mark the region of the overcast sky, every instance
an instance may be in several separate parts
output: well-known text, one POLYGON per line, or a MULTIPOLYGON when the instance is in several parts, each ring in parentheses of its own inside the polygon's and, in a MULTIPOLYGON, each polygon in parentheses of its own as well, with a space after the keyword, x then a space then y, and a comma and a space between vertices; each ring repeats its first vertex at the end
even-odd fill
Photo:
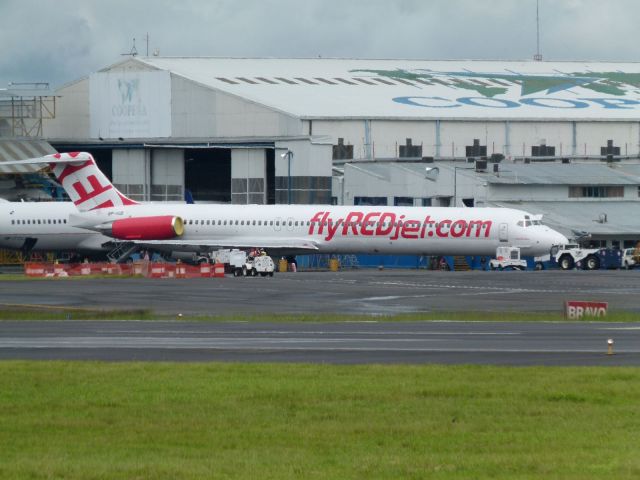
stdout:
MULTIPOLYGON (((0 0, 0 89, 10 82, 49 82, 54 88, 119 61, 122 53, 131 52, 134 37, 138 54, 146 55, 145 34, 149 34, 149 54, 157 49, 164 56, 322 57, 452 59, 531 59, 536 49, 536 0, 102 0, 0 0)), ((633 0, 540 0, 540 50, 546 60, 639 61, 640 2, 633 0)))

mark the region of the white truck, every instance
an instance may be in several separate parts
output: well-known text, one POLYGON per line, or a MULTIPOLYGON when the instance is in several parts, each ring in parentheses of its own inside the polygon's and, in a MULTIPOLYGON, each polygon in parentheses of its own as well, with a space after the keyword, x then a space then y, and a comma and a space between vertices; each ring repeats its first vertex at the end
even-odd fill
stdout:
POLYGON ((255 276, 259 274, 262 276, 274 276, 275 264, 270 256, 264 255, 253 257, 249 257, 245 251, 239 250, 231 250, 229 253, 229 264, 234 276, 255 276))
POLYGON ((587 270, 596 270, 600 268, 599 249, 583 249, 577 244, 566 244, 552 247, 550 255, 551 261, 556 263, 563 270, 569 270, 575 267, 582 267, 587 270))
POLYGON ((636 268, 640 266, 640 248, 637 247, 633 248, 627 248, 623 251, 622 266, 625 270, 626 269, 636 268))
POLYGON ((520 255, 520 247, 501 246, 496 249, 496 258, 490 260, 490 264, 489 265, 491 270, 525 270, 527 266, 526 260, 522 259, 520 255))

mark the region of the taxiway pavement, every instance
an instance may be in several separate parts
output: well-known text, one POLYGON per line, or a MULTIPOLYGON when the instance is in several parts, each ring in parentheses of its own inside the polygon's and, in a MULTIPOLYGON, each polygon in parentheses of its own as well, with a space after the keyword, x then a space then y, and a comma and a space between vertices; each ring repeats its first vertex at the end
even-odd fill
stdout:
POLYGON ((609 301, 610 309, 640 312, 640 271, 621 271, 463 272, 448 272, 417 270, 347 270, 338 272, 306 272, 277 274, 273 277, 182 279, 110 278, 66 280, 0 281, 0 308, 14 306, 66 307, 112 309, 149 309, 159 314, 222 315, 245 315, 269 313, 334 313, 376 315, 433 311, 561 311, 565 300, 609 301))
POLYGON ((166 321, 23 321, 0 321, 0 359, 139 361, 218 361, 362 364, 379 363, 410 364, 435 363, 448 364, 545 365, 640 365, 640 323, 462 322, 374 322, 302 323, 221 322, 217 323, 166 321), (607 355, 608 338, 614 339, 614 355, 607 355))

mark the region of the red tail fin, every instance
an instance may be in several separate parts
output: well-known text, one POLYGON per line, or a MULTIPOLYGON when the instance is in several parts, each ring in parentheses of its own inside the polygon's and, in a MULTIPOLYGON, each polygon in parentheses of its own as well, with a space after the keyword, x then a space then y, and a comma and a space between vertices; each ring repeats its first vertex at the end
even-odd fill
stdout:
POLYGON ((80 211, 86 211, 104 208, 138 204, 117 190, 104 174, 99 170, 94 159, 91 154, 83 152, 76 152, 72 153, 60 153, 44 157, 50 159, 49 166, 71 199, 80 211))

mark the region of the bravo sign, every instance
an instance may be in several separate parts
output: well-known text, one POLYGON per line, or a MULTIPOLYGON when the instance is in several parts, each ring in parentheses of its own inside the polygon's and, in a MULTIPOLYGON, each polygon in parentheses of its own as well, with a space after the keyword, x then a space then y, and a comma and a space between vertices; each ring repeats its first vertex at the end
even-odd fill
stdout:
POLYGON ((575 301, 565 301, 565 317, 568 319, 581 319, 585 317, 605 317, 608 309, 608 302, 575 301))

